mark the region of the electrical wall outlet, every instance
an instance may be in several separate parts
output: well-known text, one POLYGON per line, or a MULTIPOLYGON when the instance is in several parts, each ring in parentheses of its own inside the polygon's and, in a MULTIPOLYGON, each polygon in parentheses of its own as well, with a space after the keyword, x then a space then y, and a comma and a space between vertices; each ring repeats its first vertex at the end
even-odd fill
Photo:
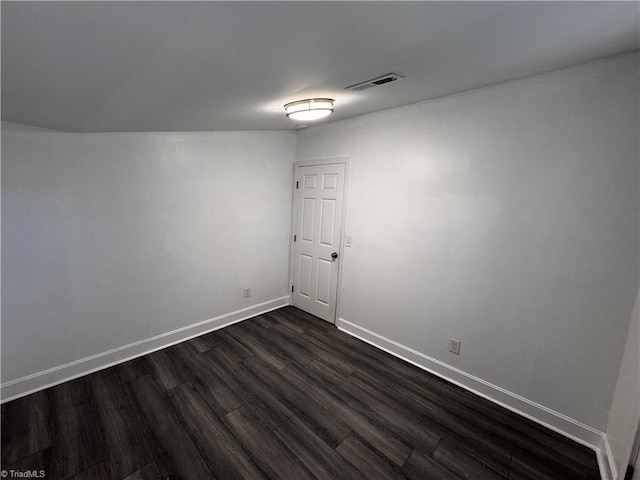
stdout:
POLYGON ((449 339, 448 350, 451 352, 459 356, 461 341, 452 337, 449 339))
POLYGON ((249 298, 251 295, 251 288, 249 286, 245 286, 247 287, 244 287, 244 298, 249 298))

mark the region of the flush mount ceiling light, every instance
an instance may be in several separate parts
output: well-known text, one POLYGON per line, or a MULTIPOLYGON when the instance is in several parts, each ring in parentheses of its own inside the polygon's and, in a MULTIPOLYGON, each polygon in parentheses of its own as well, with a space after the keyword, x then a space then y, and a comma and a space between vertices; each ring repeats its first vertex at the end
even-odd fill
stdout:
POLYGON ((319 119, 327 116, 333 113, 333 108, 334 100, 326 98, 311 98, 313 99, 308 99, 291 102, 283 106, 284 107, 287 117, 296 120, 306 121, 319 119))

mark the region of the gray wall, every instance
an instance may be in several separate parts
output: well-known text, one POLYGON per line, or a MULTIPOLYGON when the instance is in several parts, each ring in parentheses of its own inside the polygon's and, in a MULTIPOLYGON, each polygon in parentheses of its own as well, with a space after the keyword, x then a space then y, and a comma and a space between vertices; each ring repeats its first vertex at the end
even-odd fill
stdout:
POLYGON ((623 359, 612 403, 606 430, 613 456, 613 460, 617 473, 616 480, 623 480, 629 463, 633 444, 637 433, 640 414, 640 292, 636 299, 623 356, 623 359))
POLYGON ((352 159, 346 234, 353 238, 353 247, 344 251, 340 317, 348 321, 599 430, 606 427, 638 284, 639 228, 638 55, 632 54, 418 104, 309 128, 297 134, 297 161, 344 155, 352 159), (463 340, 460 357, 447 352, 447 340, 451 335, 463 340))
POLYGON ((2 123, 2 382, 7 382, 288 294, 288 257, 295 134, 291 132, 240 132, 157 134, 68 134, 2 123), (252 298, 242 299, 244 285, 252 286, 252 298))

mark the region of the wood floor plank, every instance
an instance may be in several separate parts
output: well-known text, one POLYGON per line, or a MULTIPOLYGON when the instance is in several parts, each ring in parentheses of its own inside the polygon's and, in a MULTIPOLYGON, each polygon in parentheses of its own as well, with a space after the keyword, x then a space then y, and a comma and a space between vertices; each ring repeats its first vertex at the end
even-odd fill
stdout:
POLYGON ((383 367, 388 368, 387 363, 382 359, 375 359, 368 355, 367 349, 368 345, 363 342, 359 342, 363 345, 357 344, 352 344, 351 338, 345 338, 343 333, 337 336, 331 335, 332 331, 324 331, 314 328, 309 328, 305 333, 305 340, 310 343, 313 343, 330 353, 340 362, 346 362, 353 370, 357 370, 362 364, 371 366, 375 368, 375 364, 381 364, 383 367))
POLYGON ((366 365, 375 368, 378 366, 386 370, 394 368, 393 357, 383 352, 373 352, 373 347, 342 332, 320 330, 316 328, 309 328, 305 333, 305 339, 310 342, 315 342, 323 348, 331 352, 336 356, 340 358, 346 358, 356 369, 361 365, 366 365))
POLYGON ((357 384, 352 378, 344 379, 324 365, 316 360, 306 366, 307 373, 318 382, 324 384, 333 391, 345 402, 358 411, 364 412, 370 422, 383 430, 391 432, 394 436, 410 447, 419 447, 426 451, 431 452, 435 449, 441 437, 433 433, 419 423, 419 418, 412 418, 407 409, 399 408, 391 402, 385 402, 377 392, 371 393, 357 384))
POLYGON ((287 306, 277 311, 283 313, 283 315, 287 316, 291 319, 300 323, 304 327, 305 331, 310 328, 319 330, 332 331, 336 331, 335 325, 319 318, 296 307, 292 306, 287 306))
POLYGON ((173 389, 168 395, 173 409, 198 448, 215 478, 232 480, 253 479, 259 480, 265 478, 264 476, 239 443, 231 434, 194 387, 187 383, 173 389))
POLYGON ((515 455, 512 459, 510 470, 510 476, 517 476, 520 478, 528 480, 556 480, 559 478, 569 478, 577 480, 589 480, 588 472, 578 466, 570 464, 565 464, 560 467, 554 464, 543 463, 540 459, 531 455, 521 458, 515 455))
POLYGON ((245 322, 243 326, 251 333, 257 337, 267 345, 269 349, 276 352, 290 363, 295 363, 299 365, 308 363, 314 359, 308 352, 308 350, 299 346, 294 342, 282 342, 282 336, 272 328, 266 328, 257 323, 252 322, 245 322))
POLYGON ((70 478, 69 480, 111 480, 107 472, 104 462, 101 462, 97 464, 90 467, 86 470, 70 478))
POLYGON ((96 405, 98 421, 102 428, 104 436, 103 448, 105 453, 105 465, 109 478, 121 479, 153 461, 153 455, 147 444, 149 439, 138 419, 115 369, 107 369, 90 376, 93 399, 96 405))
POLYGON ((372 393, 382 400, 400 406, 408 420, 427 429, 435 435, 453 440, 458 443, 468 445, 475 454, 495 465, 496 470, 502 468, 507 469, 512 458, 507 444, 497 436, 468 423, 467 420, 469 413, 465 411, 460 411, 454 414, 442 408, 438 402, 431 401, 432 393, 421 389, 413 389, 397 377, 390 378, 378 370, 378 375, 374 377, 374 373, 360 369, 351 376, 352 381, 363 389, 372 393))
POLYGON ((205 336, 201 336, 203 337, 197 337, 192 339, 188 341, 189 344, 195 348, 198 352, 202 353, 210 349, 211 348, 209 344, 204 340, 205 336))
POLYGON ((269 429, 272 430, 287 420, 293 413, 281 402, 260 382, 258 378, 246 369, 244 365, 239 364, 234 374, 236 380, 239 387, 238 393, 242 396, 245 407, 251 410, 252 416, 263 424, 269 429))
POLYGON ((299 390, 276 371, 256 357, 251 357, 243 362, 247 369, 264 382, 265 386, 271 390, 278 399, 282 402, 315 433, 334 449, 342 441, 351 430, 346 424, 330 411, 318 403, 312 398, 299 390))
POLYGON ((303 321, 299 319, 294 316, 286 314, 283 308, 279 310, 268 312, 265 316, 274 320, 279 324, 297 333, 304 333, 305 329, 305 325, 303 321))
POLYGON ((315 477, 311 473, 279 440, 273 433, 266 428, 251 421, 239 409, 230 413, 223 418, 224 423, 249 453, 253 461, 265 474, 270 479, 284 479, 311 480, 315 477))
POLYGON ((278 325, 272 329, 282 337, 287 338, 287 341, 308 352, 311 356, 322 360, 344 376, 348 376, 356 370, 356 366, 345 358, 336 356, 332 351, 325 348, 323 344, 308 336, 296 334, 285 327, 278 325))
POLYGON ((350 463, 368 479, 403 480, 407 478, 402 472, 399 467, 385 458, 380 456, 357 435, 351 432, 345 439, 336 449, 336 450, 346 461, 350 463))
POLYGON ((49 423, 50 417, 50 390, 44 390, 6 403, 1 406, 1 418, 2 422, 1 439, 1 459, 3 465, 10 465, 21 459, 35 454, 51 446, 51 439, 49 423))
POLYGON ((499 473, 493 470, 486 464, 473 455, 466 449, 460 447, 445 439, 441 441, 432 456, 437 462, 453 472, 464 478, 471 478, 479 480, 498 480, 508 478, 508 469, 499 473))
POLYGON ((187 479, 203 479, 212 478, 212 474, 201 455, 169 406, 161 389, 151 377, 143 377, 130 383, 132 395, 138 403, 140 412, 146 417, 148 424, 154 435, 157 443, 152 447, 158 467, 164 477, 183 477, 187 479))
POLYGON ((241 362, 227 349, 225 345, 221 345, 201 354, 208 357, 208 361, 211 369, 215 371, 219 378, 221 378, 228 387, 238 395, 241 396, 243 391, 243 387, 239 382, 235 375, 235 374, 241 362))
POLYGON ((143 376, 150 375, 153 373, 151 366, 150 366, 146 356, 142 356, 128 361, 124 363, 111 367, 120 378, 122 382, 129 382, 143 376))
POLYGON ((183 371, 179 364, 171 356, 169 352, 171 347, 154 352, 146 356, 146 358, 152 368, 153 376, 158 384, 164 390, 169 390, 185 382, 186 378, 184 376, 183 371))
POLYGON ((214 348, 221 345, 225 343, 225 340, 222 338, 221 333, 225 329, 218 329, 203 335, 199 337, 197 337, 200 341, 204 342, 209 349, 214 348))
POLYGON ((272 327, 277 325, 279 323, 274 319, 266 315, 262 314, 255 317, 252 320, 262 327, 268 329, 272 327))
MULTIPOLYGON (((442 418, 447 420, 446 424, 448 428, 452 428, 452 422, 458 426, 456 419, 464 419, 463 426, 467 431, 465 435, 468 439, 475 437, 476 443, 483 443, 487 446, 509 451, 512 455, 524 455, 535 450, 537 456, 545 457, 547 462, 555 463, 558 468, 563 468, 567 465, 577 468, 584 466, 591 468, 595 467, 593 452, 572 444, 565 438, 490 402, 480 400, 472 394, 456 386, 448 384, 440 379, 432 379, 412 369, 410 375, 404 375, 401 389, 413 391, 419 397, 439 406, 442 418), (491 438, 491 446, 486 443, 486 438, 491 438)), ((394 378, 398 378, 401 370, 394 367, 394 378)))
POLYGON ((235 364, 237 364, 248 358, 254 356, 250 351, 248 355, 239 354, 236 348, 227 343, 225 343, 215 347, 204 353, 212 356, 216 356, 223 352, 226 357, 235 364))
POLYGON ((308 377, 295 365, 291 365, 281 371, 282 375, 301 390, 338 416, 350 427, 388 458, 400 466, 404 464, 412 449, 392 435, 381 430, 370 422, 364 414, 352 408, 343 402, 341 398, 326 388, 319 385, 312 379, 308 377))
POLYGON ((402 469, 403 473, 411 480, 461 480, 467 477, 462 477, 452 472, 437 462, 428 454, 418 449, 414 449, 402 469))
POLYGON ((175 358, 178 358, 184 369, 184 373, 183 377, 193 385, 216 413, 217 415, 221 417, 241 406, 243 401, 224 381, 217 373, 216 365, 212 364, 211 357, 202 354, 188 343, 184 343, 173 346, 171 351, 175 358))
POLYGON ((164 480, 156 464, 155 463, 151 463, 138 470, 122 480, 164 480))
POLYGON ((103 450, 104 438, 102 432, 97 423, 97 413, 94 409, 88 377, 82 377, 53 387, 50 392, 52 405, 52 461, 51 468, 53 478, 69 478, 86 470, 90 467, 104 460, 103 450))
POLYGON ((251 351, 253 355, 257 356, 275 368, 279 370, 285 367, 291 362, 276 351, 272 350, 263 342, 254 335, 237 323, 228 329, 228 334, 251 351))
POLYGON ((13 470, 22 472, 27 471, 31 471, 44 472, 46 478, 52 478, 52 448, 49 447, 34 454, 20 459, 14 463, 10 464, 2 463, 2 469, 9 471, 13 470))
POLYGON ((293 416, 286 422, 276 429, 274 433, 319 480, 329 479, 348 480, 367 480, 363 475, 341 457, 333 448, 328 445, 297 417, 293 416))
POLYGON ((253 355, 253 352, 242 343, 237 340, 234 336, 230 335, 230 331, 233 329, 234 325, 217 331, 218 336, 223 340, 222 344, 215 347, 212 350, 224 351, 228 355, 237 363, 253 355))

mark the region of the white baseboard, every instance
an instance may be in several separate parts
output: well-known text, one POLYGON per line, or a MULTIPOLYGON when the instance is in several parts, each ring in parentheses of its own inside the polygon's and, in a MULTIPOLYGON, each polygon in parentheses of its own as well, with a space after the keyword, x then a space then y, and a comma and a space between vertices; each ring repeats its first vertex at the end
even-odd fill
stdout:
POLYGON ((289 305, 290 296, 285 296, 245 308, 152 337, 40 372, 0 384, 1 403, 9 401, 35 392, 94 372, 167 347, 269 311, 289 305))
POLYGON ((339 317, 337 325, 339 329, 376 347, 463 388, 563 435, 594 450, 598 460, 602 480, 615 480, 615 469, 611 462, 611 454, 607 437, 605 433, 585 424, 484 380, 449 365, 339 317))

